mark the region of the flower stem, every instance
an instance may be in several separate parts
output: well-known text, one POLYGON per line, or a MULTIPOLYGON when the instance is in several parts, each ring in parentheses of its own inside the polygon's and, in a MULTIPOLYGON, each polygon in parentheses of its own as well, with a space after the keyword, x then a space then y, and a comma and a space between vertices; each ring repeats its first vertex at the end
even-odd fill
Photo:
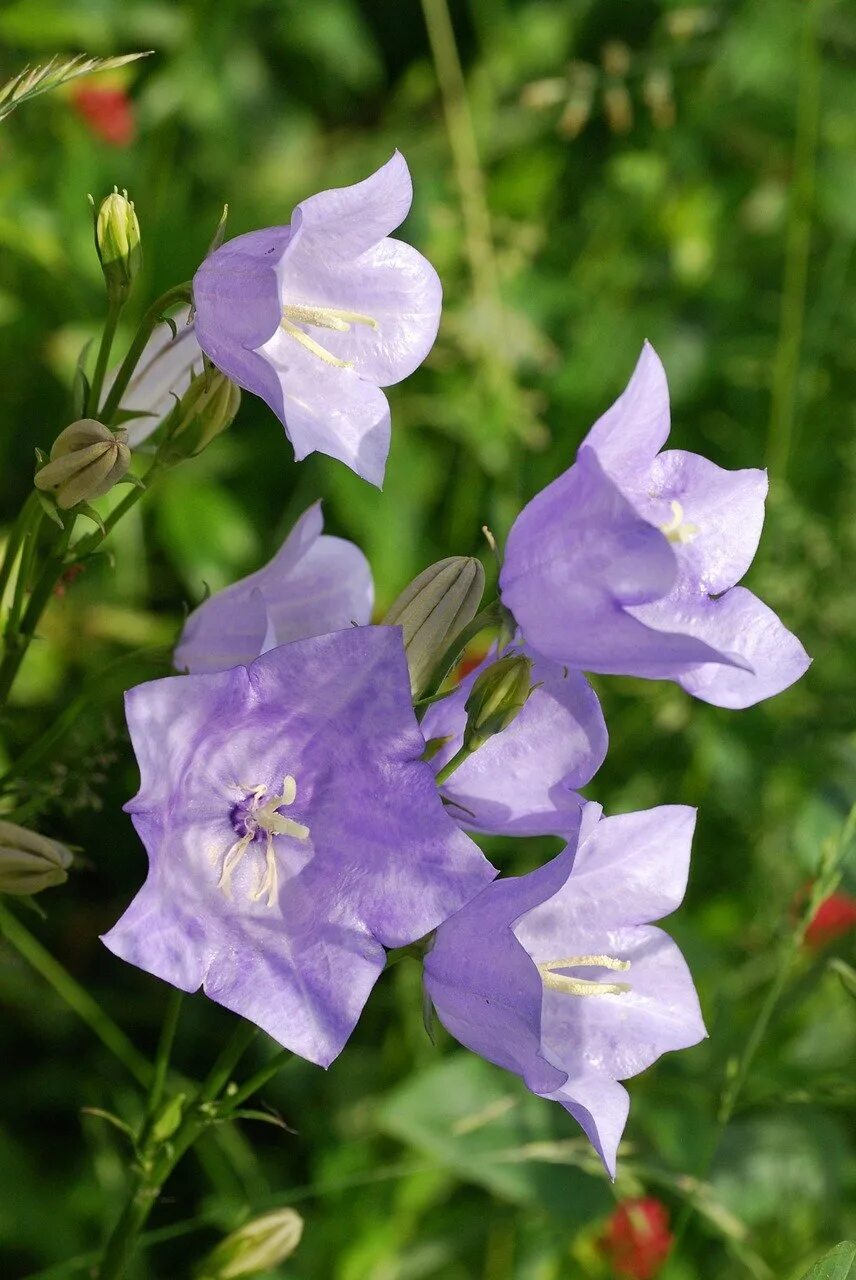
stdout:
POLYGON ((148 1088, 153 1076, 151 1065, 139 1053, 125 1034, 93 998, 41 944, 0 900, 0 931, 10 944, 95 1034, 102 1043, 126 1068, 141 1085, 148 1088))
POLYGON ((129 350, 117 373, 116 377, 99 415, 101 421, 109 425, 119 409, 121 401, 145 347, 155 327, 169 308, 191 300, 191 282, 186 282, 167 291, 154 301, 143 316, 136 335, 129 350))
POLYGON ((260 1068, 232 1093, 227 1094, 224 1115, 228 1115, 284 1069, 294 1058, 294 1054, 289 1050, 283 1049, 272 1058, 267 1064, 260 1068))
POLYGON ((35 632, 44 609, 65 566, 65 556, 76 516, 71 512, 63 529, 59 530, 54 551, 45 562, 34 586, 19 626, 16 625, 15 645, 9 643, 12 637, 7 635, 7 645, 0 667, 0 707, 5 704, 15 678, 35 632))
POLYGON ((101 392, 109 358, 123 304, 121 300, 111 296, 108 300, 108 311, 100 342, 96 365, 86 404, 86 413, 91 416, 97 413, 101 392))
POLYGON ((1 604, 11 577, 25 533, 39 504, 34 490, 28 496, 21 508, 9 535, 6 545, 2 563, 0 567, 0 604, 1 604))
POLYGON ((104 541, 115 526, 151 487, 157 477, 164 471, 168 469, 165 463, 156 456, 148 470, 143 477, 141 484, 132 486, 127 494, 104 520, 102 529, 98 529, 78 542, 74 549, 74 557, 76 561, 83 560, 94 552, 104 541))
POLYGON ((162 1097, 183 999, 183 992, 175 988, 171 988, 168 996, 167 1005, 155 1060, 154 1069, 147 1106, 147 1114, 150 1119, 158 1110, 162 1097))
POLYGON ((462 745, 452 758, 437 772, 435 779, 437 785, 441 786, 472 753, 470 748, 462 745))
POLYGON ((105 1247, 97 1280, 121 1280, 138 1238, 167 1179, 183 1156, 210 1123, 219 1117, 212 1103, 228 1084, 233 1070, 255 1036, 257 1027, 241 1020, 187 1110, 177 1130, 168 1138, 156 1141, 150 1139, 141 1152, 127 1200, 105 1247))

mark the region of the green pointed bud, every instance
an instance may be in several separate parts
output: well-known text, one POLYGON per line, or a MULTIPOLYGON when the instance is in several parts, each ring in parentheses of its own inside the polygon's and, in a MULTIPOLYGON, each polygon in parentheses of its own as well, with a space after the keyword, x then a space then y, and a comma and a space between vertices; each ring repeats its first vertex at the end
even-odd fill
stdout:
POLYGON ((470 753, 476 751, 491 737, 505 729, 521 711, 531 693, 531 660, 521 654, 503 657, 484 670, 476 679, 465 704, 467 722, 463 736, 463 748, 470 753))
POLYGON ((199 1266, 195 1273, 195 1280, 235 1280, 271 1270, 291 1255, 299 1244, 303 1230, 303 1220, 297 1212, 290 1208, 283 1208, 258 1217, 223 1239, 199 1266))
POLYGON ((241 400, 241 393, 237 385, 216 368, 209 367, 193 379, 178 405, 170 436, 170 443, 182 457, 196 456, 215 438, 229 427, 237 414, 241 400))
POLYGON ((50 461, 35 474, 36 489, 52 493, 59 508, 67 509, 105 494, 127 473, 132 454, 127 443, 127 432, 123 430, 114 432, 94 419, 82 419, 66 428, 56 439, 50 452, 50 461))
POLYGON ((67 880, 67 870, 73 860, 70 850, 58 842, 6 821, 0 821, 0 893, 15 895, 33 895, 47 888, 61 884, 67 880))
POLYGON ((484 588, 484 571, 479 561, 472 557, 452 557, 437 562, 418 575, 396 599, 383 620, 387 625, 401 625, 414 698, 422 694, 434 667, 459 634, 476 616, 484 588))
POLYGON ((131 286, 142 265, 141 233, 133 202, 129 200, 125 190, 120 194, 116 187, 102 202, 95 219, 95 242, 109 296, 119 302, 124 303, 130 291, 131 286))

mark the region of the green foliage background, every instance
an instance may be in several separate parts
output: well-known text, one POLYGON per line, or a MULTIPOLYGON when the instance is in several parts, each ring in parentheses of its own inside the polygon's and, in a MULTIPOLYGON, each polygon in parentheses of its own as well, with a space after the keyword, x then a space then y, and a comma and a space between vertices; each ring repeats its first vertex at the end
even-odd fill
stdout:
MULTIPOLYGON (((557 1280, 610 1277, 595 1242, 616 1195, 656 1194, 677 1219, 701 1195, 669 1273, 670 1280, 795 1279, 835 1241, 856 1234, 852 1000, 827 962, 853 941, 801 957, 707 1176, 727 1064, 741 1051, 796 918, 794 904, 856 797, 855 517, 856 9, 846 0, 633 0, 458 0, 451 6, 482 166, 456 167, 421 6, 414 0, 12 0, 0 6, 1 78, 58 50, 106 54, 151 47, 154 56, 120 73, 135 100, 139 138, 123 150, 96 140, 61 91, 26 106, 0 126, 0 499, 7 527, 30 487, 34 456, 69 420, 69 381, 82 343, 99 332, 104 298, 85 197, 127 186, 142 222, 146 263, 123 330, 151 297, 193 274, 227 200, 230 234, 285 221, 301 196, 366 176, 398 146, 411 164, 417 197, 403 233, 437 265, 447 294, 440 340, 425 367, 391 394, 395 437, 383 494, 319 456, 296 468, 277 420, 248 396, 232 430, 153 492, 113 534, 113 554, 55 600, 24 669, 0 745, 8 763, 81 691, 83 714, 24 783, 39 829, 83 846, 82 866, 68 885, 45 894, 31 928, 149 1054, 155 1042, 167 989, 109 956, 97 941, 141 882, 145 855, 120 807, 136 785, 121 715, 121 689, 160 670, 144 653, 111 674, 117 656, 171 642, 186 606, 267 560, 300 510, 323 496, 328 529, 359 541, 373 563, 380 607, 432 558, 483 550, 482 523, 502 537, 522 503, 567 464, 589 424, 622 387, 647 336, 665 360, 673 393, 673 441, 731 467, 769 463, 774 481, 763 543, 747 583, 784 616, 815 658, 807 678, 784 696, 740 714, 701 705, 667 684, 598 679, 611 732, 610 758, 589 792, 612 812, 671 801, 700 806, 689 899, 670 925, 698 981, 711 1039, 635 1080, 623 1168, 614 1190, 594 1168, 569 1117, 522 1094, 514 1080, 423 1031, 418 969, 405 960, 383 977, 347 1050, 327 1073, 296 1062, 263 1095, 296 1134, 260 1124, 218 1130, 176 1174, 151 1226, 162 1233, 130 1277, 178 1278, 250 1208, 293 1203, 307 1216, 304 1242, 281 1276, 338 1280, 557 1280), (565 104, 587 82, 593 92, 586 126, 572 138, 565 104), (667 75, 672 98, 650 102, 667 75)), ((0 1273, 85 1276, 57 1264, 96 1248, 121 1199, 128 1157, 120 1134, 80 1109, 100 1106, 132 1120, 140 1110, 133 1083, 42 981, 7 946, 0 949, 0 1273)), ((224 1012, 197 996, 186 1002, 176 1060, 188 1075, 203 1073, 232 1024, 224 1012)), ((551 847, 494 843, 490 851, 508 872, 533 866, 551 847)), ((466 146, 452 67, 441 63, 458 144, 466 146)))

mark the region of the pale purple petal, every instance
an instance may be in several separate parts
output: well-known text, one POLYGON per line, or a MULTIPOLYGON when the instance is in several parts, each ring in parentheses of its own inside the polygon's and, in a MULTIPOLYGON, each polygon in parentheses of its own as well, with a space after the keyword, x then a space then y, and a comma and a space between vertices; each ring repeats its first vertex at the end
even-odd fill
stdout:
MULTIPOLYGON (((122 398, 120 407, 123 413, 138 413, 140 418, 126 418, 122 424, 128 433, 128 444, 135 449, 153 434, 187 388, 194 374, 202 371, 202 352, 192 323, 188 323, 189 308, 184 307, 172 317, 177 330, 175 337, 171 328, 165 324, 158 325, 144 348, 135 372, 122 398)), ((104 394, 109 393, 118 370, 118 365, 105 377, 104 394)))
POLYGON ((646 341, 630 381, 622 394, 591 428, 583 443, 597 452, 604 469, 619 481, 630 480, 648 468, 668 437, 670 429, 670 413, 668 387, 665 371, 653 347, 646 341))
POLYGON ((604 471, 592 449, 582 448, 577 463, 532 500, 515 521, 508 538, 500 582, 503 601, 515 617, 528 644, 544 656, 573 667, 608 674, 630 674, 656 678, 673 671, 676 665, 729 660, 696 637, 652 631, 628 612, 626 606, 657 600, 671 591, 679 568, 668 540, 639 515, 604 471))
POLYGON ((128 695, 129 724, 143 774, 140 793, 128 806, 149 853, 151 872, 140 895, 104 941, 114 952, 187 990, 201 983, 210 996, 261 1025, 285 1046, 325 1066, 341 1049, 384 962, 382 945, 405 945, 424 935, 473 897, 495 874, 481 853, 445 813, 429 767, 420 757, 424 745, 411 705, 408 671, 399 628, 360 627, 277 647, 247 667, 151 682, 128 695), (274 818, 265 817, 261 805, 275 805, 274 818), (288 820, 282 830, 261 823, 288 820), (268 858, 264 832, 272 831, 268 858), (231 876, 223 875, 231 853, 231 876))
POLYGON ((609 1176, 615 1179, 618 1147, 628 1118, 630 1099, 626 1089, 615 1080, 599 1072, 582 1070, 568 1079, 567 1083, 548 1097, 560 1102, 582 1128, 597 1153, 600 1157, 609 1176))
MULTIPOLYGON (((532 684, 538 686, 512 724, 492 738, 457 769, 441 789, 452 804, 448 810, 463 828, 511 835, 576 834, 582 800, 577 790, 591 779, 604 760, 609 739, 597 696, 583 675, 538 658, 532 669, 532 684)), ((431 761, 437 771, 459 750, 466 721, 465 703, 476 677, 492 658, 465 679, 455 693, 430 707, 421 724, 426 739, 450 736, 451 740, 431 761)))
POLYGON ((679 595, 632 610, 647 626, 696 636, 723 652, 738 658, 746 669, 708 663, 675 671, 672 677, 694 696, 715 705, 733 709, 749 707, 786 689, 804 674, 811 661, 799 639, 784 627, 776 614, 744 587, 735 587, 718 598, 679 595))
POLYGON ((262 652, 277 645, 370 622, 373 599, 373 585, 369 566, 362 552, 351 542, 322 534, 323 522, 320 503, 316 503, 301 516, 275 556, 266 566, 208 599, 189 616, 175 654, 175 667, 192 672, 214 671, 255 660, 262 652))
POLYGON ((363 478, 379 487, 382 483, 391 435, 389 404, 382 390, 361 378, 352 369, 327 366, 283 331, 279 329, 259 350, 259 355, 277 382, 282 406, 282 416, 298 462, 315 450, 342 461, 363 478))
POLYGON ((409 212, 413 193, 411 177, 404 157, 396 150, 390 160, 366 179, 350 186, 323 191, 299 203, 292 214, 292 225, 302 241, 302 253, 318 256, 328 262, 349 261, 375 245, 399 226, 409 212))

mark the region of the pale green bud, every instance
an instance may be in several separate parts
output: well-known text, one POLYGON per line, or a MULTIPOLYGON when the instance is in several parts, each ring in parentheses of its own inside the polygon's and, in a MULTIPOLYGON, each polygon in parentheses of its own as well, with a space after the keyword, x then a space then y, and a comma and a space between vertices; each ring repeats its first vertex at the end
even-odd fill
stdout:
POLYGON ((238 1280, 274 1268, 291 1255, 299 1244, 303 1230, 303 1220, 297 1212, 290 1208, 283 1208, 258 1217, 223 1239, 211 1252, 196 1271, 195 1280, 238 1280))
POLYGON ((67 509, 105 494, 127 473, 132 454, 127 443, 127 432, 123 430, 114 432, 94 419, 82 419, 66 428, 56 439, 50 452, 50 461, 36 473, 34 483, 39 490, 53 492, 58 508, 67 509))
POLYGON ((95 233, 96 247, 109 294, 123 303, 127 297, 132 284, 142 265, 141 233, 133 202, 128 199, 126 190, 121 193, 114 187, 114 192, 103 200, 95 219, 95 233))
POLYGON ((169 439, 182 457, 196 456, 215 438, 229 427, 237 414, 241 400, 240 388, 224 374, 215 368, 208 368, 194 378, 179 402, 169 439))
POLYGON ((520 654, 502 658, 484 670, 476 679, 465 704, 467 722, 463 736, 463 747, 471 752, 478 750, 487 740, 507 727, 521 711, 531 693, 531 660, 520 654))
POLYGON ((67 878, 67 870, 73 861, 71 851, 60 843, 7 821, 0 821, 0 892, 12 895, 32 895, 65 882, 67 878))
POLYGON ((414 698, 421 694, 434 667, 458 635, 476 615, 484 589, 484 571, 479 561, 472 557, 452 557, 437 562, 418 575, 396 599, 383 620, 387 625, 401 625, 414 698))

